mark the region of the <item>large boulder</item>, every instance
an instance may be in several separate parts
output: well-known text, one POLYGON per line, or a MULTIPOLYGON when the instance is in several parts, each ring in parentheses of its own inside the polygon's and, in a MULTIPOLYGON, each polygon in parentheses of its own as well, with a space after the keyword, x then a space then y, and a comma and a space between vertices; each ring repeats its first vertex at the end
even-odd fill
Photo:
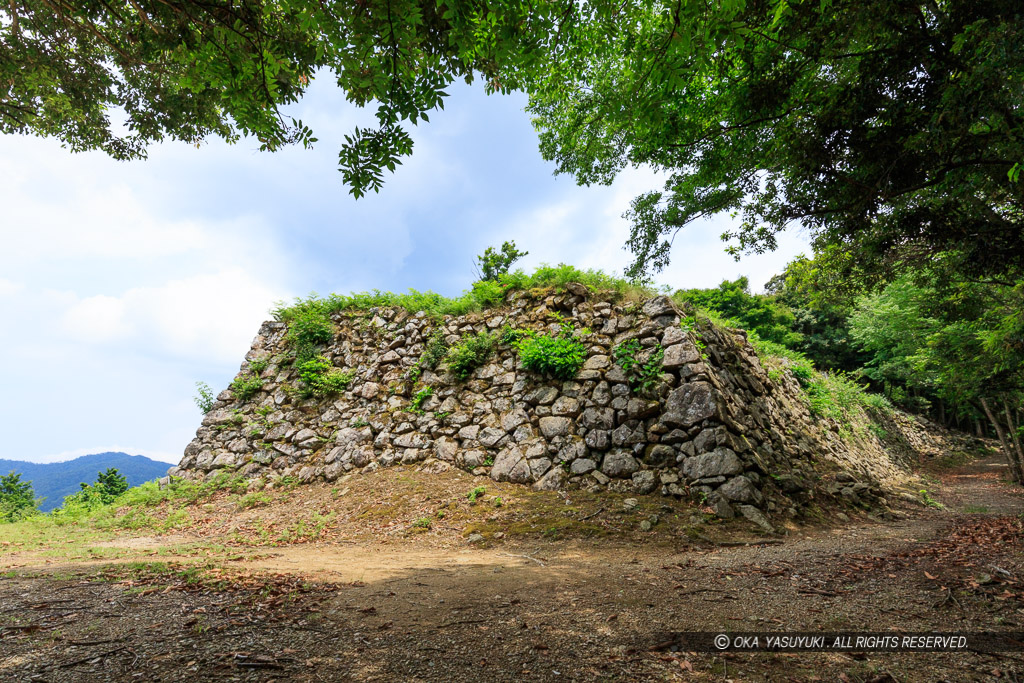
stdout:
POLYGON ((571 430, 571 419, 563 417, 542 417, 539 421, 539 426, 544 437, 550 439, 559 436, 565 436, 569 434, 571 430))
POLYGON ((671 369, 680 367, 700 360, 700 352, 693 343, 688 340, 671 346, 669 346, 665 349, 662 363, 663 367, 671 369))
POLYGON ((759 505, 763 500, 763 496, 760 492, 746 476, 736 476, 728 481, 717 489, 717 492, 730 501, 759 505))
POLYGON ((658 296, 644 303, 642 309, 643 313, 650 318, 654 318, 675 313, 674 307, 670 299, 666 296, 658 296))
POLYGON ((733 450, 722 447, 716 449, 712 452, 686 459, 683 464, 683 472, 690 480, 696 480, 722 476, 731 476, 739 474, 743 471, 743 464, 733 450))
POLYGON ((687 428, 702 421, 716 416, 719 411, 719 400, 717 392, 709 382, 699 381, 685 384, 671 391, 665 403, 665 410, 660 421, 669 428, 678 427, 687 428))
POLYGON ((496 458, 490 472, 490 477, 496 481, 509 481, 513 483, 524 484, 532 482, 532 473, 527 459, 518 447, 512 446, 501 451, 496 458))
POLYGON ((612 451, 605 456, 601 468, 602 472, 609 477, 614 478, 628 478, 639 469, 639 465, 634 457, 626 451, 612 451))

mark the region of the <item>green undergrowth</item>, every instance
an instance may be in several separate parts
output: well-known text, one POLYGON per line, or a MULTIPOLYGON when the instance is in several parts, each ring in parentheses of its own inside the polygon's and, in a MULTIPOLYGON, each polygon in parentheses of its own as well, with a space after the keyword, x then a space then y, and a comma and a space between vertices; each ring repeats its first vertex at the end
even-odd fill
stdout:
POLYGON ((608 293, 610 298, 614 300, 647 298, 656 294, 654 290, 622 278, 618 278, 598 270, 581 270, 564 263, 557 266, 543 265, 530 275, 520 270, 498 276, 497 280, 478 281, 459 297, 451 298, 430 291, 422 292, 410 289, 407 293, 384 292, 377 290, 346 295, 334 294, 324 297, 312 294, 304 298, 297 298, 290 304, 281 301, 271 312, 277 320, 291 323, 296 320, 303 320, 311 312, 326 314, 355 310, 360 311, 380 307, 399 307, 412 313, 423 312, 436 319, 445 315, 459 316, 500 306, 508 292, 547 289, 563 291, 569 283, 580 283, 594 290, 608 293))
POLYGON ((446 357, 449 372, 460 381, 465 381, 471 375, 474 370, 482 365, 494 351, 496 340, 494 335, 486 332, 481 332, 475 335, 466 336, 455 345, 448 350, 446 357))
MULTIPOLYGON (((807 356, 778 343, 763 339, 754 330, 747 330, 747 338, 757 353, 771 380, 780 381, 784 372, 791 373, 804 391, 812 415, 837 421, 841 426, 841 431, 848 431, 855 425, 882 438, 885 432, 879 428, 871 430, 872 423, 863 426, 864 419, 858 415, 860 411, 872 412, 888 415, 893 411, 893 406, 883 395, 871 392, 853 376, 847 373, 819 371, 807 356)), ((695 315, 683 322, 685 327, 688 321, 699 337, 701 326, 710 325, 720 328, 742 328, 742 324, 735 320, 724 317, 713 311, 697 309, 695 315)))
POLYGON ((586 360, 586 346, 572 336, 566 335, 553 336, 535 333, 529 333, 516 343, 516 349, 523 367, 539 374, 548 374, 556 378, 569 380, 574 377, 586 360))
POLYGON ((356 372, 353 368, 344 371, 334 367, 330 360, 322 355, 299 363, 298 368, 301 385, 300 394, 306 398, 314 396, 321 398, 333 396, 342 392, 349 386, 355 377, 356 372))
POLYGON ((248 481, 229 473, 224 473, 200 483, 175 478, 163 489, 154 482, 148 482, 129 489, 109 502, 105 502, 97 497, 69 496, 61 507, 47 513, 39 513, 14 523, 0 525, 0 539, 28 550, 63 543, 81 545, 111 539, 120 531, 146 530, 150 532, 165 533, 187 528, 194 523, 191 507, 209 499, 220 492, 241 496, 246 493, 248 481))

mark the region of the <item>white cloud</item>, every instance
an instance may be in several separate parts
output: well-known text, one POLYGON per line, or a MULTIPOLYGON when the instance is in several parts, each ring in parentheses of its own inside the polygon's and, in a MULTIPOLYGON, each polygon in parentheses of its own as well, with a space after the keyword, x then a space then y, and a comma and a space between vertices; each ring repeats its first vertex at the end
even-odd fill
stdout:
POLYGON ((80 299, 67 309, 63 317, 64 330, 74 340, 96 344, 116 342, 132 344, 169 355, 228 362, 240 361, 260 322, 264 320, 277 291, 263 283, 253 274, 237 267, 171 281, 156 287, 133 288, 116 297, 100 295, 80 299))
POLYGON ((20 293, 24 288, 23 284, 2 278, 0 278, 0 297, 12 297, 20 293))
POLYGON ((80 300, 64 312, 63 323, 65 330, 72 338, 86 342, 101 343, 128 336, 132 331, 125 318, 125 306, 121 299, 103 295, 98 295, 80 300))
MULTIPOLYGON (((5 238, 5 257, 0 257, 8 265, 41 258, 62 260, 101 259, 142 259, 161 258, 209 247, 211 240, 201 225, 191 221, 169 221, 161 219, 129 188, 122 185, 109 188, 98 187, 96 178, 86 178, 71 197, 65 197, 59 202, 34 200, 31 192, 22 196, 30 201, 10 202, 5 207, 5 223, 13 229, 5 238)), ((18 188, 9 188, 4 194, 10 194, 18 188)))
MULTIPOLYGON (((266 219, 247 202, 236 202, 223 210, 202 209, 180 188, 188 170, 142 164, 124 165, 97 155, 70 155, 49 141, 6 137, 0 140, 0 205, 4 205, 0 278, 0 355, 17 360, 0 367, 0 385, 10 389, 0 396, 6 438, 0 457, 38 461, 61 461, 89 453, 114 449, 176 463, 201 418, 190 399, 197 379, 223 387, 234 373, 273 300, 291 296, 288 250, 266 219), (55 405, 63 406, 59 429, 52 428, 55 405)), ((207 187, 206 192, 232 193, 229 187, 207 187)))
MULTIPOLYGON (((522 264, 528 270, 543 262, 554 264, 561 262, 621 275, 633 257, 623 248, 629 236, 629 222, 621 216, 629 207, 631 200, 642 192, 661 188, 663 176, 644 169, 622 172, 610 188, 574 188, 551 203, 531 208, 508 219, 494 238, 495 242, 515 238, 518 247, 527 249, 531 254, 522 264)), ((739 262, 725 252, 725 245, 719 238, 732 222, 727 216, 717 216, 694 224, 680 230, 672 241, 671 264, 654 279, 675 288, 714 287, 724 279, 748 275, 752 291, 762 291, 764 283, 798 254, 809 250, 806 238, 794 228, 780 236, 778 249, 771 253, 742 257, 739 262)))

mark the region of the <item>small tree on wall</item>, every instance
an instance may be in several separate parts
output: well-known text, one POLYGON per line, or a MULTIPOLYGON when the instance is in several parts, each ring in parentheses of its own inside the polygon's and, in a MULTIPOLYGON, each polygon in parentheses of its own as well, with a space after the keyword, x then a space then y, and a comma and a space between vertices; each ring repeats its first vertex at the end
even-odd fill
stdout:
POLYGON ((488 247, 482 256, 477 257, 481 274, 480 279, 484 281, 497 281, 501 275, 506 274, 513 263, 528 255, 528 252, 518 250, 514 241, 507 241, 502 244, 500 251, 496 251, 493 247, 488 247))

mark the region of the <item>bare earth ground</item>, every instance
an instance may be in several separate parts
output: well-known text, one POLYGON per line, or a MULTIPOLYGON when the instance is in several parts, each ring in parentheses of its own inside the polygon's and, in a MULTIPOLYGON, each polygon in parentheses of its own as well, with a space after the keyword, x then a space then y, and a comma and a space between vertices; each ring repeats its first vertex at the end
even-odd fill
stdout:
POLYGON ((1024 512, 1024 491, 1004 483, 1005 468, 995 456, 961 466, 933 470, 925 485, 944 509, 904 503, 899 520, 882 522, 863 512, 840 524, 829 514, 813 527, 793 525, 769 540, 745 522, 693 524, 692 513, 644 496, 636 510, 623 510, 621 497, 589 498, 583 493, 535 494, 456 473, 433 475, 401 472, 351 479, 344 488, 312 487, 284 491, 265 504, 245 508, 228 496, 194 507, 180 531, 155 536, 151 531, 33 544, 0 539, 0 681, 341 681, 727 680, 740 681, 920 681, 1017 680, 1024 677, 1024 654, 877 653, 729 654, 673 652, 663 646, 670 631, 1024 631, 1024 562, 1020 513, 1024 512), (483 482, 488 491, 471 504, 465 493, 483 482), (640 532, 638 522, 658 514, 653 532, 640 532), (771 541, 763 545, 727 546, 738 539, 771 541), (470 544, 465 537, 475 531, 485 540, 470 544))

